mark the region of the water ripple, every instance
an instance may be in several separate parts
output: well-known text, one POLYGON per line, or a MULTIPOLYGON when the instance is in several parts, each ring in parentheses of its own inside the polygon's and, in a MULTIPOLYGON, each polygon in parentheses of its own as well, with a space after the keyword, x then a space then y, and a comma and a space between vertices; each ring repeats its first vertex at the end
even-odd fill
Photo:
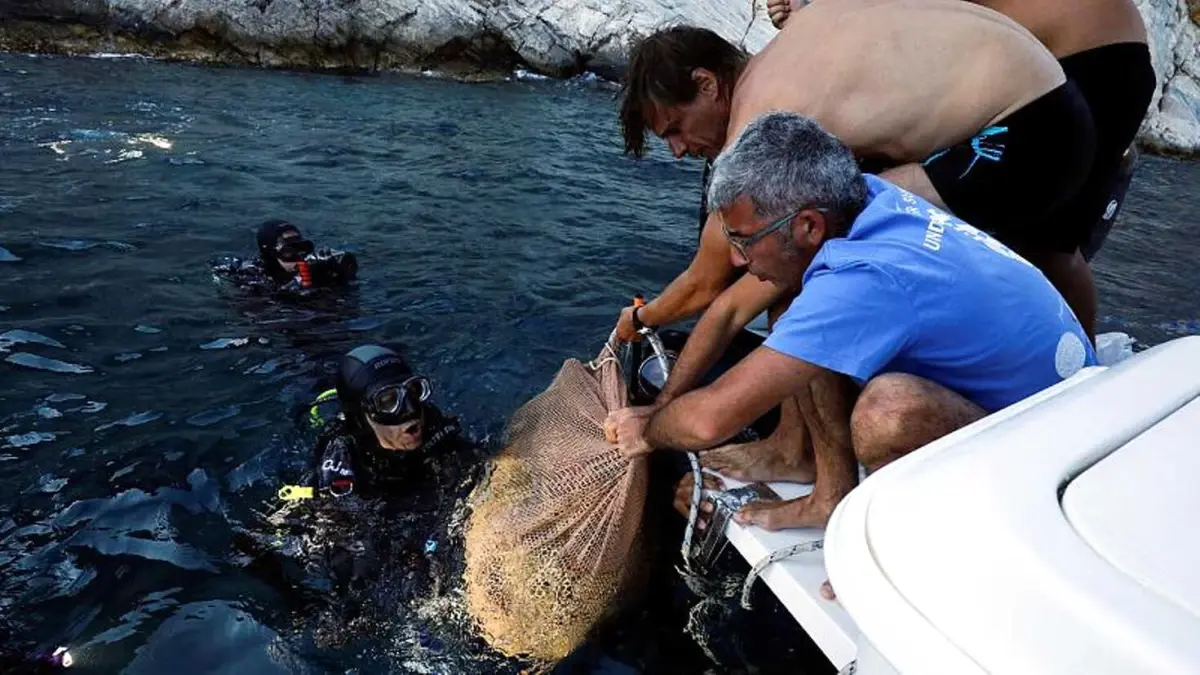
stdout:
POLYGON ((66 374, 86 374, 94 372, 93 368, 89 366, 71 363, 23 352, 17 352, 8 356, 4 361, 17 365, 33 369, 66 374))
POLYGON ((93 431, 98 432, 119 426, 124 427, 136 427, 159 419, 164 416, 162 413, 153 411, 146 411, 133 414, 119 420, 99 426, 93 431))
POLYGON ((11 435, 6 438, 6 444, 2 447, 11 448, 18 448, 27 447, 47 442, 53 441, 56 437, 55 433, 41 432, 30 432, 23 434, 11 435))
POLYGON ((200 345, 200 349, 207 350, 214 350, 246 346, 249 342, 249 338, 219 338, 208 343, 200 345))
POLYGON ((65 345, 53 339, 35 332, 19 329, 14 329, 0 334, 0 351, 6 351, 7 348, 15 344, 39 344, 59 348, 65 348, 65 345))
POLYGON ((186 423, 193 426, 204 427, 210 426, 224 420, 235 416, 239 414, 241 410, 240 406, 234 405, 227 407, 206 411, 187 418, 186 423))

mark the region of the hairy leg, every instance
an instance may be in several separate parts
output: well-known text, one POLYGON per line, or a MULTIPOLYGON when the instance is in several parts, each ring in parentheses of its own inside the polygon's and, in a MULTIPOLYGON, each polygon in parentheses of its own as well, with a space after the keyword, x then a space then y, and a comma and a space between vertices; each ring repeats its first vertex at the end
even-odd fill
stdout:
POLYGON ((732 444, 704 452, 700 456, 703 465, 729 477, 745 481, 780 481, 810 483, 816 477, 811 440, 805 426, 797 399, 791 398, 782 402, 779 424, 770 438, 741 444, 732 444))
MULTIPOLYGON (((811 439, 800 410, 800 402, 796 397, 784 401, 780 407, 780 417, 777 427, 769 438, 744 444, 732 444, 705 452, 700 456, 704 466, 736 479, 747 481, 780 481, 810 483, 816 478, 811 439)), ((794 299, 793 294, 782 298, 768 309, 768 325, 772 328, 794 299)))
POLYGON ((823 527, 838 503, 857 483, 858 471, 851 442, 850 425, 850 412, 856 389, 847 377, 830 372, 826 372, 810 381, 808 388, 797 395, 796 400, 812 445, 816 473, 814 488, 811 494, 797 499, 780 502, 763 502, 747 505, 735 516, 738 522, 757 525, 769 530, 797 527, 823 527))
POLYGON ((856 457, 870 471, 875 471, 894 460, 985 416, 984 410, 956 393, 929 380, 911 375, 892 373, 879 376, 869 382, 858 399, 851 417, 851 431, 856 457))
MULTIPOLYGON (((867 384, 855 405, 851 418, 851 431, 856 457, 870 471, 875 471, 898 458, 986 416, 986 411, 957 394, 931 381, 911 375, 893 373, 876 377, 867 384)), ((821 597, 829 601, 836 601, 836 593, 827 580, 820 588, 821 597)))

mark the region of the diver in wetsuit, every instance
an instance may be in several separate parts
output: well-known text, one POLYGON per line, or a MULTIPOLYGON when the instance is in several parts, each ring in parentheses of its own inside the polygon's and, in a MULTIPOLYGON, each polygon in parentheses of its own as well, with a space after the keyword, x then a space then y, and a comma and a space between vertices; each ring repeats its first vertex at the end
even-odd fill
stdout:
POLYGON ((453 455, 463 442, 458 420, 444 416, 429 400, 433 389, 427 378, 414 374, 404 358, 390 349, 376 345, 363 345, 343 356, 335 389, 324 392, 316 399, 309 418, 323 427, 314 452, 314 490, 317 497, 341 497, 357 491, 375 495, 403 492, 436 476, 447 452, 453 455), (320 415, 319 407, 336 399, 342 409, 333 420, 324 422, 320 415))
POLYGON ((261 225, 257 234, 258 258, 253 260, 234 258, 225 259, 213 265, 214 277, 225 279, 240 287, 271 292, 280 290, 299 291, 314 288, 345 286, 355 279, 357 271, 357 259, 353 253, 325 248, 317 250, 312 241, 305 239, 296 226, 284 220, 270 220, 261 225))
POLYGON ((287 503, 266 520, 277 528, 274 535, 254 535, 256 549, 268 548, 283 556, 258 556, 252 565, 266 565, 270 577, 296 577, 295 564, 302 568, 300 585, 338 603, 319 631, 327 642, 342 642, 347 629, 356 633, 392 618, 398 607, 409 606, 414 598, 442 595, 442 584, 461 576, 461 556, 455 556, 459 534, 453 527, 456 503, 467 495, 483 465, 481 449, 462 435, 457 419, 444 415, 430 400, 432 388, 428 379, 414 373, 401 355, 380 345, 363 345, 343 356, 334 389, 320 394, 310 410, 310 420, 322 428, 313 450, 311 470, 299 485, 286 485, 278 495, 287 503), (320 409, 335 402, 341 409, 334 417, 324 420, 320 409))

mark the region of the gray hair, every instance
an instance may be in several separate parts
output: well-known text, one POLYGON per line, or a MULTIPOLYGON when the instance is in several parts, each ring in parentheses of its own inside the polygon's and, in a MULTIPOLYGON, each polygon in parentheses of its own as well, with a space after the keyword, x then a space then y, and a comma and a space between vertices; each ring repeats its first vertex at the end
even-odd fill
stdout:
POLYGON ((712 213, 729 208, 741 196, 749 198, 760 218, 774 219, 809 205, 824 207, 839 217, 831 236, 842 236, 865 206, 867 198, 866 182, 850 149, 810 118, 795 113, 775 111, 763 114, 751 122, 715 161, 708 191, 708 211, 712 213))

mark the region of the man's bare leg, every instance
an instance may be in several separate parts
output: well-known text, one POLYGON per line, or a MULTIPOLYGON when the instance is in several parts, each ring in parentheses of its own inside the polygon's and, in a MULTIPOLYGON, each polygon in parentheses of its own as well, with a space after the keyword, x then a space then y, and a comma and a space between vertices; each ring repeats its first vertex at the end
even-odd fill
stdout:
POLYGON ((1026 253, 1026 258, 1041 270, 1064 298, 1081 324, 1089 339, 1095 343, 1095 323, 1097 311, 1097 294, 1091 269, 1079 250, 1072 253, 1026 253))
MULTIPOLYGON (((893 373, 876 377, 867 384, 855 405, 851 418, 851 433, 857 459, 872 473, 900 457, 986 416, 986 411, 959 395, 929 380, 905 374, 893 373)), ((821 586, 820 593, 825 600, 833 601, 837 596, 827 580, 821 586)))
POLYGON ((948 211, 948 209, 922 166, 916 163, 910 163, 885 170, 878 176, 885 180, 924 199, 939 208, 948 211))
POLYGON ((781 404, 780 418, 777 428, 767 439, 747 443, 728 445, 701 453, 700 458, 704 466, 731 478, 746 481, 778 481, 811 483, 816 475, 811 441, 796 398, 789 398, 781 404))
MULTIPOLYGON (((701 456, 703 465, 729 477, 746 481, 780 481, 810 483, 816 478, 811 439, 801 414, 798 399, 792 398, 781 403, 780 418, 776 428, 769 438, 744 444, 733 444, 705 452, 701 456)), ((770 329, 791 304, 795 296, 788 296, 781 299, 768 310, 768 324, 770 329)))
POLYGON ((872 473, 892 461, 985 416, 985 410, 956 393, 929 380, 911 375, 892 373, 876 377, 867 384, 855 405, 851 418, 851 432, 856 458, 872 473))
POLYGON ((797 499, 779 502, 762 502, 748 505, 738 512, 736 519, 738 523, 755 525, 771 530, 799 527, 823 527, 839 502, 857 483, 858 471, 851 443, 850 414, 855 388, 848 378, 834 373, 827 372, 811 380, 808 389, 796 397, 800 412, 812 443, 816 472, 814 488, 811 494, 797 499))

